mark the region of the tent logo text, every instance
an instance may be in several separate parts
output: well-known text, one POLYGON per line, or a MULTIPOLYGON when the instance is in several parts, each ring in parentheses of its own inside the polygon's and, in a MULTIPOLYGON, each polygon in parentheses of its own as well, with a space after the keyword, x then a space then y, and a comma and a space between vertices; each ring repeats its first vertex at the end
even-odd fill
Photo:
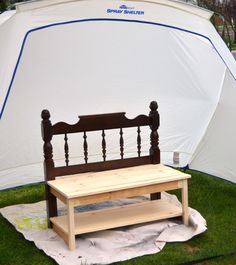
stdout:
POLYGON ((113 9, 109 8, 107 9, 107 13, 123 14, 128 15, 144 15, 144 11, 137 10, 136 11, 134 7, 130 7, 126 5, 122 5, 118 8, 120 9, 113 9))

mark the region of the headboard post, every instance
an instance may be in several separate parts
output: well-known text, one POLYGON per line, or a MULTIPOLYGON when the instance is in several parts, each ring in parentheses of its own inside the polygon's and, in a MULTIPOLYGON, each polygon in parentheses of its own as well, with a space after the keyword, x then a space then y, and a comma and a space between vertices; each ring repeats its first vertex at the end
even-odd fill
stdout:
POLYGON ((158 131, 159 125, 159 114, 157 110, 158 106, 157 102, 156 101, 152 101, 150 104, 150 110, 151 110, 149 114, 150 122, 151 133, 150 136, 150 144, 151 144, 149 152, 150 152, 150 157, 152 165, 153 164, 159 164, 160 162, 160 158, 159 139, 158 131))
MULTIPOLYGON (((47 110, 43 110, 41 114, 42 119, 41 126, 41 130, 42 136, 44 143, 43 147, 44 153, 44 171, 45 181, 51 180, 55 180, 55 176, 53 174, 54 165, 53 156, 53 150, 51 142, 52 138, 52 125, 50 119, 50 112, 47 110)), ((46 183, 46 189, 47 199, 46 197, 47 203, 47 211, 48 217, 58 216, 57 215, 57 206, 56 197, 53 196, 52 193, 48 192, 49 187, 46 183)), ((51 227, 51 225, 49 222, 48 226, 51 227)))
MULTIPOLYGON (((152 101, 149 106, 151 111, 150 111, 149 115, 150 121, 151 134, 150 135, 150 144, 151 144, 149 152, 150 154, 150 159, 152 164, 159 164, 160 162, 160 157, 159 140, 159 136, 157 131, 159 127, 159 114, 157 110, 158 109, 158 105, 156 101, 152 101)), ((151 193, 150 195, 150 199, 152 200, 156 200, 161 199, 161 193, 159 192, 157 193, 151 193)))

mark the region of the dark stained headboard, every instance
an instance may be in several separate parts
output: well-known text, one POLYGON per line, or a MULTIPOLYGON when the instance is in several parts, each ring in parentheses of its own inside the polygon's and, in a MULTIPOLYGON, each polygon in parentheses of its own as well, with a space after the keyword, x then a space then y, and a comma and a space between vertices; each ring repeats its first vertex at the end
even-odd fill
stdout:
MULTIPOLYGON (((149 115, 140 115, 133 119, 125 118, 125 112, 94 115, 79 116, 79 120, 75 125, 70 125, 64 122, 59 122, 52 126, 50 119, 50 114, 48 110, 43 110, 41 114, 42 120, 41 126, 42 130, 42 136, 44 143, 43 147, 44 153, 44 168, 46 187, 47 213, 49 217, 57 216, 57 204, 56 197, 49 191, 49 187, 47 181, 56 179, 54 177, 82 173, 94 171, 101 171, 128 167, 149 164, 156 164, 160 163, 159 137, 157 131, 159 127, 159 115, 157 109, 158 107, 157 102, 153 101, 150 104, 150 110, 149 115), (68 135, 73 133, 83 133, 83 149, 85 164, 69 165, 69 156, 68 135), (100 143, 98 143, 101 147, 102 161, 89 163, 88 160, 88 153, 87 132, 91 131, 101 131, 102 138, 100 143), (111 129, 119 129, 120 138, 119 142, 120 146, 120 159, 112 160, 107 160, 106 151, 106 131, 111 129), (124 158, 124 149, 123 128, 129 128, 132 127, 137 127, 137 135, 133 135, 137 140, 137 156, 130 158, 124 158), (65 166, 55 167, 53 156, 53 149, 51 141, 54 135, 64 135, 65 166), (148 156, 141 156, 141 144, 140 127, 143 126, 149 126, 151 130, 150 135, 150 147, 148 156)), ((160 199, 160 193, 151 193, 151 200, 160 199)))
POLYGON ((44 143, 43 149, 44 149, 44 159, 45 181, 54 180, 56 176, 72 175, 70 174, 83 173, 93 171, 100 171, 149 164, 156 164, 160 163, 159 139, 157 130, 159 126, 159 115, 157 109, 158 107, 157 102, 153 101, 150 104, 150 111, 149 116, 145 115, 140 115, 133 119, 129 119, 125 117, 125 112, 103 114, 93 115, 79 116, 79 120, 76 124, 72 125, 63 122, 59 122, 53 125, 51 123, 50 118, 50 114, 48 110, 43 110, 41 115, 42 119, 42 136, 44 143), (84 143, 83 141, 84 156, 85 164, 69 165, 69 156, 68 135, 73 133, 83 133, 84 143), (120 159, 106 161, 106 143, 105 132, 110 129, 120 129, 120 159), (102 161, 98 162, 88 163, 88 146, 86 133, 90 131, 102 131, 101 137, 102 136, 101 142, 97 143, 101 146, 102 161), (137 127, 137 135, 133 137, 137 137, 137 156, 130 158, 124 158, 124 149, 123 128, 129 128, 132 127, 137 127), (53 159, 53 148, 51 142, 53 135, 60 135, 64 135, 65 166, 55 167, 53 159), (149 126, 151 130, 150 135, 150 151, 148 156, 141 156, 141 144, 140 127, 143 126, 149 126))

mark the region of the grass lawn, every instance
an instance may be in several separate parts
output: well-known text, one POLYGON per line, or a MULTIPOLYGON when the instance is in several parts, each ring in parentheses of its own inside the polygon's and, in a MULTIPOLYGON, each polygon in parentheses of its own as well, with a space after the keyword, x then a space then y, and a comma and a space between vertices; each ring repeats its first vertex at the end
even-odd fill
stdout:
MULTIPOLYGON (((152 265, 179 264, 198 259, 221 255, 227 255, 220 258, 203 262, 198 264, 210 265, 217 264, 236 265, 236 254, 228 255, 231 253, 236 252, 236 185, 227 182, 201 173, 189 170, 188 173, 193 174, 189 182, 189 205, 197 210, 206 218, 208 225, 208 230, 204 233, 184 243, 168 243, 161 252, 154 255, 149 255, 133 259, 128 261, 116 263, 116 265, 152 265)), ((34 243, 25 240, 23 236, 13 228, 13 226, 0 215, 0 265, 43 265, 56 264, 53 260, 35 247, 34 243)), ((10 205, 22 203, 30 203, 37 202, 44 199, 44 186, 40 184, 17 188, 0 192, 0 208, 10 205)), ((175 193, 179 197, 179 193, 175 193)))

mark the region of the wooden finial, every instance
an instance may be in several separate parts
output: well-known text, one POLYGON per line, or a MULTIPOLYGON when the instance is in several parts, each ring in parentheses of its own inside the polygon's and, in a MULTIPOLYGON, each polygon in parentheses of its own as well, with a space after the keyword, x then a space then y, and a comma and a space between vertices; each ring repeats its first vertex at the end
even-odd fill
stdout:
POLYGON ((42 119, 41 126, 42 137, 45 143, 49 141, 50 142, 52 138, 51 133, 51 127, 52 125, 50 119, 50 112, 46 109, 42 111, 41 114, 42 119))
POLYGON ((157 111, 158 107, 158 105, 156 101, 153 101, 151 102, 149 108, 150 106, 151 111, 157 111))
POLYGON ((45 180, 51 180, 50 172, 50 168, 53 167, 54 167, 54 165, 52 157, 53 157, 52 150, 51 139, 52 141, 52 134, 51 129, 52 131, 52 125, 50 119, 50 112, 47 110, 43 110, 41 114, 42 120, 41 125, 42 133, 42 137, 44 141, 44 147, 43 145, 44 152, 45 162, 44 160, 45 166, 45 176, 47 179, 45 180))
POLYGON ((159 140, 159 136, 157 131, 159 127, 159 114, 157 110, 158 109, 158 105, 156 101, 152 101, 150 104, 150 114, 149 112, 150 124, 151 131, 150 138, 150 142, 151 146, 150 149, 151 163, 156 164, 160 163, 160 157, 159 140))
POLYGON ((41 112, 41 116, 43 120, 49 120, 50 118, 50 112, 46 109, 41 112))

